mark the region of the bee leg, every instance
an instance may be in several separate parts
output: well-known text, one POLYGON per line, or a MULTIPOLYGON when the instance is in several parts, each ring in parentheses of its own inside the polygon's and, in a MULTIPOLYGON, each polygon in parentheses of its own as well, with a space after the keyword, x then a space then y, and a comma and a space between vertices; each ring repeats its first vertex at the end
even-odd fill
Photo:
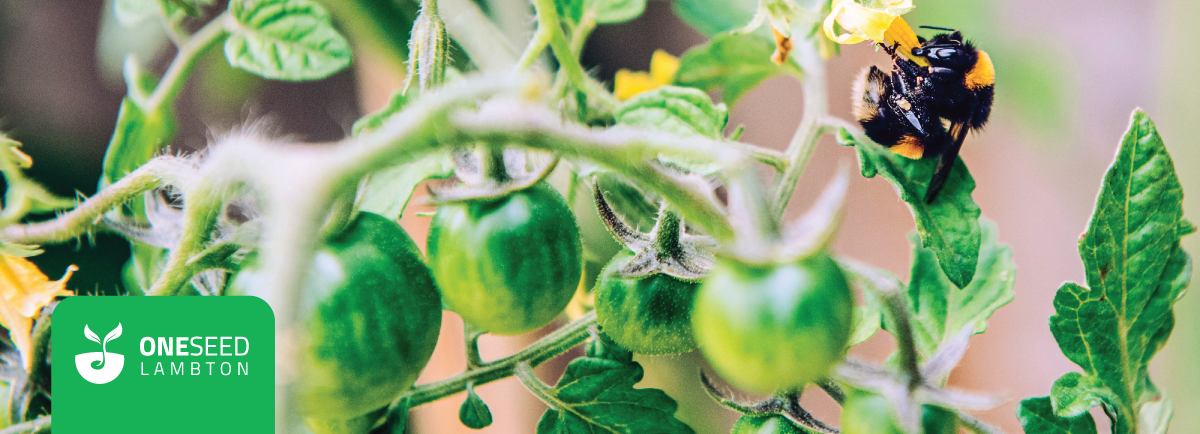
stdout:
POLYGON ((925 202, 929 204, 933 203, 943 188, 957 159, 960 150, 969 129, 963 123, 956 123, 951 126, 947 148, 943 150, 938 161, 925 196, 925 202))

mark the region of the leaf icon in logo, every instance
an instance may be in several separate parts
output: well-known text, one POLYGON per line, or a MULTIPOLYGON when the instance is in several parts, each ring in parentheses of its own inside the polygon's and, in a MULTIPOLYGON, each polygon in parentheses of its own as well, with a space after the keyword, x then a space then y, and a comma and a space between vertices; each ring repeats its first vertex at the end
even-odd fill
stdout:
POLYGON ((101 342, 98 336, 85 324, 85 335, 88 339, 97 343, 101 343, 101 342))
MULTIPOLYGON (((110 341, 116 338, 121 336, 122 332, 122 327, 120 322, 117 327, 106 335, 102 343, 102 352, 104 347, 110 341)), ((85 333, 89 331, 85 324, 85 333)), ((90 338, 95 337, 94 333, 89 339, 90 338)))

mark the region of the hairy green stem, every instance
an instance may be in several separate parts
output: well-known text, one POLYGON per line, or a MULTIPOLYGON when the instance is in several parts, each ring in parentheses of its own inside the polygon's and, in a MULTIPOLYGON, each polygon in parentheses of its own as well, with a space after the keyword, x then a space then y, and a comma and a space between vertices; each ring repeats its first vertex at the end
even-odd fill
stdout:
MULTIPOLYGON (((146 106, 142 108, 148 111, 156 111, 164 105, 174 101, 182 90, 185 82, 201 55, 221 41, 228 35, 228 27, 232 21, 232 17, 226 12, 219 15, 194 34, 182 45, 178 48, 178 52, 154 91, 148 98, 146 106)), ((138 86, 135 82, 130 86, 138 86)))
POLYGON ((795 48, 791 57, 800 67, 805 75, 801 80, 804 102, 802 120, 783 156, 788 163, 778 179, 773 203, 776 215, 782 216, 820 138, 824 132, 823 123, 828 116, 828 106, 824 63, 811 41, 796 41, 795 48))
POLYGON ((18 424, 12 425, 4 429, 0 430, 0 434, 8 434, 31 433, 50 427, 51 423, 51 416, 47 415, 36 419, 18 424))
POLYGON ((4 227, 0 235, 4 241, 23 244, 49 244, 69 241, 96 227, 102 215, 112 208, 137 197, 143 193, 165 185, 173 185, 177 187, 184 188, 197 182, 197 170, 183 159, 171 156, 161 156, 151 160, 115 183, 108 186, 70 211, 48 221, 4 227))
POLYGON ((590 336, 589 329, 597 323, 594 311, 557 330, 517 353, 505 358, 486 363, 477 369, 431 383, 424 384, 414 387, 394 401, 394 405, 406 400, 409 408, 425 404, 463 391, 468 383, 478 386, 512 376, 519 365, 536 366, 556 357, 586 340, 590 336))
POLYGON ((217 218, 223 207, 218 189, 209 182, 203 181, 186 189, 184 196, 185 203, 182 229, 179 243, 170 253, 167 262, 158 278, 147 292, 148 295, 179 295, 185 284, 194 274, 193 268, 188 266, 190 259, 204 250, 210 240, 217 223, 217 218))
POLYGON ((527 70, 537 59, 549 44, 551 37, 550 32, 543 27, 539 26, 536 30, 518 61, 516 65, 516 71, 522 71, 527 70))
POLYGON ((584 78, 586 74, 574 53, 572 51, 563 31, 554 0, 534 0, 533 4, 536 12, 538 27, 538 32, 545 31, 549 36, 549 43, 551 50, 570 81, 580 87, 584 84, 584 78))
POLYGON ((920 370, 918 356, 915 346, 915 341, 912 330, 910 314, 904 294, 899 291, 886 291, 881 294, 885 306, 893 317, 895 329, 893 334, 895 338, 900 357, 900 367, 909 377, 909 386, 912 390, 920 386, 923 380, 920 370))

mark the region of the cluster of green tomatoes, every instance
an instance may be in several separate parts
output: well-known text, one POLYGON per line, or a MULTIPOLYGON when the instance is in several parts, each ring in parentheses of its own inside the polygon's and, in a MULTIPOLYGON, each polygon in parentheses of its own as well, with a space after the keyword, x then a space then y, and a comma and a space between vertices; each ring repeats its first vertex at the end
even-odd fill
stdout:
MULTIPOLYGON (((453 311, 476 330, 499 335, 515 335, 537 330, 556 319, 573 299, 582 276, 583 251, 576 219, 561 195, 544 181, 499 197, 440 203, 429 233, 425 259, 413 240, 395 221, 362 211, 338 234, 321 243, 312 261, 303 290, 302 310, 308 326, 300 341, 298 403, 308 426, 316 432, 368 431, 370 417, 412 386, 432 354, 438 338, 443 308, 453 311)), ((601 274, 593 291, 600 330, 621 346, 640 354, 674 354, 700 348, 715 370, 731 384, 750 391, 794 390, 823 377, 842 356, 851 330, 852 296, 846 277, 830 257, 822 252, 789 262, 755 263, 720 257, 704 279, 685 280, 661 272, 635 278, 626 277, 619 271, 636 253, 626 250, 614 256, 601 274)), ((232 281, 228 294, 253 294, 261 285, 262 274, 252 255, 232 281)))

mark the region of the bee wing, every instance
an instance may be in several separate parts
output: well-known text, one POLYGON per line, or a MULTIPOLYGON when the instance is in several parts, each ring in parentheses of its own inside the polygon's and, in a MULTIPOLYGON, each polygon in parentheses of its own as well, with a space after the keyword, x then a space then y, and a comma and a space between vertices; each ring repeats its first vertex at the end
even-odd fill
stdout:
POLYGON ((949 141, 948 145, 944 151, 940 156, 925 196, 925 203, 932 203, 937 197, 944 185, 956 160, 962 145, 969 129, 964 123, 953 123, 950 128, 949 141))

